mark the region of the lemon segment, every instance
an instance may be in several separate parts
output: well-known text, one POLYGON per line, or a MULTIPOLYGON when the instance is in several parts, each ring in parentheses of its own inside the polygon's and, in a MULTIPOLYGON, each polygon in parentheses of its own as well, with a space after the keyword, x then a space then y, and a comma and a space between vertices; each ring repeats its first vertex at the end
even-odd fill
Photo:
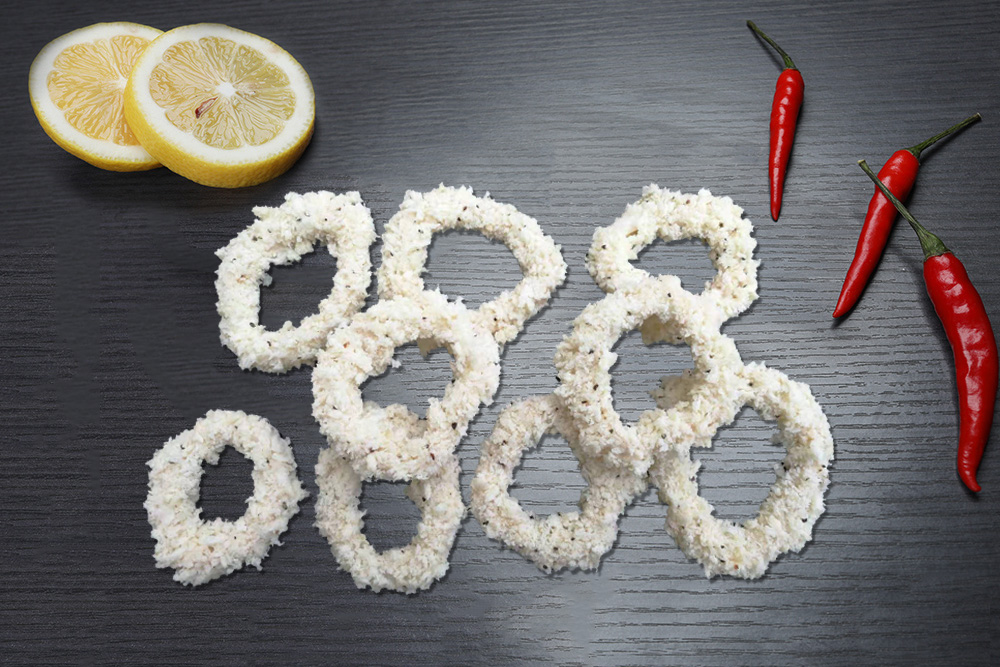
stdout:
POLYGON ((124 90, 133 65, 141 53, 162 32, 154 28, 129 22, 95 24, 66 34, 46 45, 34 60, 29 71, 29 94, 33 109, 44 131, 63 149, 95 166, 114 171, 130 171, 150 169, 161 166, 141 145, 127 123, 124 114, 124 90))
POLYGON ((140 56, 131 73, 125 92, 125 116, 142 145, 166 167, 198 183, 218 187, 242 187, 267 181, 286 171, 302 154, 312 135, 315 112, 314 92, 308 75, 294 58, 272 42, 253 34, 218 24, 194 24, 162 33, 140 56))

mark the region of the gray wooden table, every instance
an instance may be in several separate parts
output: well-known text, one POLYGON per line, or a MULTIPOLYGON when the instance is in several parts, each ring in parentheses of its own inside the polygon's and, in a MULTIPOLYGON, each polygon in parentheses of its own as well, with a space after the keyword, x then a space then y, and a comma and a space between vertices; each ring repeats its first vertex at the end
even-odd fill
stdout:
MULTIPOLYGON (((954 471, 957 408, 950 350, 922 286, 920 251, 910 229, 900 226, 858 310, 838 325, 830 318, 872 188, 854 162, 865 156, 873 165, 978 110, 985 120, 927 155, 911 207, 964 260, 994 318, 1000 317, 998 152, 1000 148, 999 7, 978 2, 678 3, 166 3, 150 8, 41 0, 4 10, 0 113, 5 134, 0 182, 0 658, 9 663, 482 664, 997 664, 998 435, 982 464, 980 497, 965 492, 954 471), (647 184, 732 196, 756 225, 761 299, 725 327, 747 361, 762 361, 809 385, 830 419, 837 448, 826 512, 804 552, 782 558, 761 581, 707 580, 663 532, 664 509, 649 492, 627 511, 617 545, 597 572, 542 575, 530 562, 490 541, 471 517, 462 525, 447 577, 416 597, 357 591, 314 527, 310 500, 260 571, 244 571, 192 591, 155 568, 144 509, 146 462, 158 447, 212 408, 240 409, 265 416, 291 439, 304 484, 315 494, 314 465, 323 440, 312 417, 309 369, 281 376, 242 372, 218 341, 212 254, 252 220, 252 205, 277 205, 286 191, 360 190, 381 229, 408 189, 427 191, 440 183, 472 186, 533 216, 562 246, 570 279, 503 355, 502 388, 460 446, 465 496, 479 449, 504 405, 555 388, 552 353, 584 305, 601 298, 582 261, 594 227, 610 224, 647 184), (130 20, 164 28, 203 20, 226 23, 267 36, 289 50, 310 73, 317 93, 317 132, 310 148, 291 172, 263 186, 231 192, 200 187, 164 170, 132 174, 104 173, 62 152, 43 134, 30 109, 25 85, 30 62, 46 42, 70 30, 101 20, 130 20), (780 223, 768 218, 766 168, 769 108, 779 62, 744 26, 751 17, 793 55, 807 83, 780 223)), ((773 426, 746 410, 703 457, 702 491, 725 518, 749 518, 765 495, 781 450, 768 443, 773 426)), ((519 281, 516 261, 505 248, 471 234, 438 237, 430 253, 428 283, 476 305, 519 281)), ((685 348, 645 347, 634 332, 622 340, 613 383, 617 408, 630 420, 653 405, 648 393, 660 377, 691 365, 685 348)), ((514 495, 539 514, 572 507, 583 483, 565 446, 551 438, 523 462, 514 495)), ((307 314, 325 291, 335 262, 320 252, 297 266, 278 268, 264 296, 263 320, 272 326, 307 314)), ((422 408, 450 379, 447 354, 423 359, 409 346, 398 353, 404 366, 367 384, 365 398, 422 408)), ((382 548, 408 542, 417 514, 397 484, 371 484, 364 493, 370 538, 382 548)), ((238 517, 250 490, 249 465, 231 451, 204 478, 202 506, 208 516, 238 517)), ((713 273, 700 243, 650 247, 638 264, 654 273, 675 272, 694 290, 713 273)))

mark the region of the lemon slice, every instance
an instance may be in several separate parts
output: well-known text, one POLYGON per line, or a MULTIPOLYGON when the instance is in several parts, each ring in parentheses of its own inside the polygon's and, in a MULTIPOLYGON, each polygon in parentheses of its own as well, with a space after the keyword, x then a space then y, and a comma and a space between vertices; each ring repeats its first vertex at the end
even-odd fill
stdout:
POLYGON ((309 77, 296 60, 275 43, 256 35, 219 24, 198 24, 178 27, 162 34, 142 53, 131 72, 125 94, 125 114, 141 144, 167 168, 200 184, 219 187, 241 187, 264 182, 286 171, 299 157, 311 138, 314 121, 314 93, 309 77))
POLYGON ((160 165, 140 144, 126 122, 123 109, 123 92, 133 64, 140 54, 161 32, 155 28, 128 22, 95 24, 66 34, 45 46, 33 61, 29 71, 29 94, 32 106, 43 129, 60 147, 95 166, 116 171, 134 171, 154 168, 160 165))

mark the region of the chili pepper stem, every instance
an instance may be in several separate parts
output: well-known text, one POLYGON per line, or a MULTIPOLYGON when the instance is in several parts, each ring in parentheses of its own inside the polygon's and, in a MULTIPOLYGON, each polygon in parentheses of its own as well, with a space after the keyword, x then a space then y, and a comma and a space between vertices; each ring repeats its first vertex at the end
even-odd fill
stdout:
POLYGON ((977 121, 981 120, 981 115, 977 113, 963 121, 932 137, 922 142, 907 149, 912 154, 919 160, 923 150, 934 144, 938 141, 968 126, 977 121))
POLYGON ((869 167, 864 159, 857 162, 861 168, 882 192, 885 197, 892 203, 902 216, 906 219, 917 235, 924 253, 925 260, 931 257, 951 252, 938 237, 924 228, 906 208, 886 187, 869 167))
POLYGON ((748 20, 747 25, 753 32, 776 50, 783 59, 785 68, 788 69, 797 69, 789 55, 772 39, 760 30, 753 21, 748 20))

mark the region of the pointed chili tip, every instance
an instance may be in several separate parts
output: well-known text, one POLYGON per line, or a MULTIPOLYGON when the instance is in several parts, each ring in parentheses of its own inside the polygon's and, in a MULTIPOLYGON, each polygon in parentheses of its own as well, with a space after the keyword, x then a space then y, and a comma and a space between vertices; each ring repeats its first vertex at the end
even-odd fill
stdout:
POLYGON ((852 297, 851 293, 847 288, 847 283, 845 280, 845 284, 840 293, 837 303, 833 312, 833 318, 836 319, 841 317, 849 313, 853 309, 857 302, 857 296, 852 297))
POLYGON ((780 213, 780 204, 776 206, 772 205, 770 213, 773 221, 777 221, 780 213))
POLYGON ((977 493, 981 491, 981 487, 975 478, 974 474, 970 473, 971 474, 960 473, 961 479, 967 488, 972 491, 977 493))
POLYGON ((962 480, 967 488, 974 493, 978 493, 984 489, 982 488, 976 480, 972 479, 963 479, 962 480))

